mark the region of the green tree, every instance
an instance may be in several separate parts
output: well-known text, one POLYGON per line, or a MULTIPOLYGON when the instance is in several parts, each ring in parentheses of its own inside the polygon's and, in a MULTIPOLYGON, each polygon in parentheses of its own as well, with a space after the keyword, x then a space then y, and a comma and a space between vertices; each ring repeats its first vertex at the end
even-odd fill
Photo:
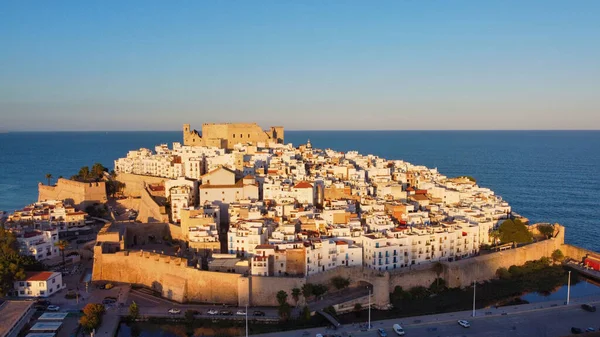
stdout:
POLYGON ((440 277, 444 270, 444 266, 439 261, 435 263, 433 269, 437 276, 436 280, 438 287, 439 285, 439 283, 440 277))
POLYGON ((552 260, 556 263, 557 262, 562 262, 564 259, 564 255, 560 249, 555 249, 551 255, 552 260))
POLYGON ((327 313, 333 316, 336 316, 337 314, 337 313, 334 307, 330 305, 330 306, 327 307, 323 309, 323 312, 327 313))
POLYGON ((67 241, 63 240, 59 240, 53 245, 55 246, 60 250, 62 257, 62 267, 64 271, 66 263, 65 260, 65 251, 69 244, 67 241))
POLYGON ((301 313, 301 318, 305 321, 309 321, 311 317, 311 315, 310 310, 308 306, 304 306, 301 313))
POLYGON ((279 306, 278 311, 279 316, 282 321, 286 321, 290 318, 291 312, 291 306, 286 302, 283 303, 283 304, 279 306))
POLYGON ((51 180, 53 177, 51 173, 47 173, 45 176, 47 180, 48 184, 49 187, 51 184, 51 180))
POLYGON ((498 229, 494 229, 496 230, 492 230, 489 232, 489 236, 492 240, 494 246, 497 245, 499 238, 500 240, 501 235, 498 229))
POLYGON ((350 284, 350 280, 341 276, 336 276, 331 279, 331 282, 336 289, 340 290, 345 288, 349 286, 350 284))
POLYGON ((502 268, 498 268, 496 272, 496 276, 501 279, 506 280, 511 278, 511 275, 508 269, 504 267, 500 267, 502 268))
POLYGON ((11 232, 6 230, 0 226, 0 295, 4 295, 13 290, 14 285, 14 281, 25 279, 25 270, 24 266, 27 259, 20 255, 17 241, 15 235, 11 232))
POLYGON ((358 318, 361 316, 362 306, 360 303, 356 303, 354 307, 355 316, 358 318))
POLYGON ((306 301, 307 301, 310 296, 312 296, 313 292, 313 285, 310 283, 305 283, 302 287, 302 293, 306 301))
POLYGON ((329 288, 325 285, 320 284, 316 284, 312 286, 312 294, 316 297, 318 297, 326 293, 328 289, 329 288))
POLYGON ((547 239, 552 237, 554 233, 554 226, 550 224, 542 224, 537 227, 540 233, 546 237, 547 239))
POLYGON ((134 302, 133 301, 129 307, 129 318, 133 321, 135 321, 139 316, 139 306, 134 302))
POLYGON ((101 323, 102 317, 105 312, 105 308, 102 304, 92 303, 88 303, 83 309, 83 315, 80 319, 79 322, 85 330, 89 332, 99 327, 101 323))
POLYGON ((522 243, 531 242, 533 238, 532 239, 532 235, 527 226, 518 219, 513 220, 511 219, 507 219, 499 226, 500 238, 502 243, 507 243, 511 242, 522 243))
POLYGON ((279 304, 281 306, 286 303, 287 303, 288 294, 283 290, 280 290, 276 295, 277 301, 279 304))
POLYGON ((429 288, 429 291, 432 293, 436 294, 446 290, 446 284, 445 280, 440 278, 436 278, 436 280, 432 282, 429 288))
POLYGON ((299 299, 299 298, 301 294, 301 290, 298 288, 293 288, 291 293, 294 300, 297 306, 299 299))
POLYGON ((410 293, 411 293, 413 298, 416 299, 423 299, 429 296, 429 291, 426 287, 422 286, 417 286, 410 289, 410 293))
POLYGON ((194 310, 186 310, 184 314, 184 316, 185 320, 188 325, 193 325, 195 319, 196 311, 194 310))
POLYGON ((96 163, 92 166, 91 171, 91 175, 92 179, 100 179, 103 177, 104 173, 104 172, 108 172, 108 169, 105 167, 100 163, 96 163))
POLYGON ((90 177, 90 170, 88 166, 85 166, 81 167, 77 175, 77 176, 79 179, 84 181, 89 179, 90 177))

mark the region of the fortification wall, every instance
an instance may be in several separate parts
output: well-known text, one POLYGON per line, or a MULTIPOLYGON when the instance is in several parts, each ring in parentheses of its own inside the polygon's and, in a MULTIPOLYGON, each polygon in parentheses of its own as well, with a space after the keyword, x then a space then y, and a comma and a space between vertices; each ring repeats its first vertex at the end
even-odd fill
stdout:
POLYGON ((589 255, 600 256, 600 253, 575 246, 574 246, 567 244, 563 244, 559 249, 561 250, 564 256, 575 260, 579 262, 583 261, 584 258, 589 255))
POLYGON ((242 275, 229 273, 221 273, 198 270, 192 267, 188 267, 186 259, 153 253, 137 251, 122 251, 111 254, 96 254, 93 272, 93 281, 99 280, 124 282, 143 285, 159 291, 164 297, 181 302, 191 301, 196 302, 219 303, 238 305, 238 280, 242 275))
POLYGON ((507 250, 450 263, 444 263, 444 278, 450 287, 464 287, 470 285, 474 281, 488 280, 494 278, 497 269, 502 267, 507 268, 513 265, 521 265, 528 261, 540 259, 542 257, 550 257, 554 250, 561 249, 564 243, 564 227, 561 226, 558 234, 553 238, 514 249, 507 250))
POLYGON ((42 183, 38 183, 38 201, 53 200, 65 200, 70 203, 83 210, 85 207, 94 203, 105 203, 107 199, 105 182, 93 182, 89 183, 81 182, 60 178, 54 186, 43 185, 42 183))
POLYGON ((152 222, 169 223, 168 213, 163 212, 163 208, 158 205, 150 194, 145 188, 141 192, 140 206, 138 211, 139 211, 137 219, 143 222, 154 223, 152 222))
POLYGON ((134 197, 140 197, 145 189, 146 184, 160 184, 169 179, 165 178, 140 175, 126 173, 118 173, 117 180, 125 184, 125 188, 123 190, 124 195, 134 197))
MULTIPOLYGON (((291 306, 296 304, 291 295, 293 287, 301 289, 305 282, 305 278, 281 277, 275 277, 253 276, 250 279, 251 290, 250 295, 252 305, 259 306, 277 306, 278 304, 276 295, 280 290, 284 290, 288 295, 288 302, 291 306)), ((243 293, 239 293, 242 301, 243 299, 243 293)), ((302 297, 298 303, 302 304, 302 297)))

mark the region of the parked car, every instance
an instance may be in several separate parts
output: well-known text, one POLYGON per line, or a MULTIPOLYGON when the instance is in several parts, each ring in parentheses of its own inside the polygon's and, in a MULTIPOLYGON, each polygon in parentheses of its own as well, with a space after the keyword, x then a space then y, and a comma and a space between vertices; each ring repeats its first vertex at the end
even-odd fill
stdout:
POLYGON ((386 331, 382 328, 378 328, 378 330, 377 331, 380 337, 387 337, 387 335, 386 331))
POLYGON ((583 304, 581 305, 582 309, 583 309, 590 312, 594 312, 596 311, 596 307, 594 305, 588 304, 583 304))
POLYGON ((265 316, 265 313, 262 311, 254 311, 254 316, 265 316))
POLYGON ((571 329, 571 333, 574 334, 579 334, 583 333, 583 330, 581 328, 573 327, 571 329))
POLYGON ((228 316, 233 315, 232 311, 226 310, 222 310, 219 312, 221 316, 222 315, 228 316))
POLYGON ((398 324, 394 324, 393 327, 394 332, 398 335, 400 336, 405 335, 405 332, 402 327, 398 324))
POLYGON ((458 324, 465 328, 469 328, 470 327, 470 323, 468 321, 464 320, 458 320, 458 324))
POLYGON ((180 309, 172 308, 167 311, 171 314, 180 314, 181 312, 181 310, 180 309))
POLYGON ((247 315, 245 314, 247 313, 243 310, 238 310, 236 313, 236 315, 243 316, 247 315))
POLYGON ((219 311, 215 309, 211 309, 206 312, 210 315, 218 315, 219 313, 219 311))
POLYGON ((51 311, 59 311, 60 309, 61 308, 57 305, 49 305, 46 309, 46 310, 51 311))
POLYGON ((587 327, 589 328, 586 328, 586 332, 592 332, 596 331, 595 328, 591 327, 587 327))

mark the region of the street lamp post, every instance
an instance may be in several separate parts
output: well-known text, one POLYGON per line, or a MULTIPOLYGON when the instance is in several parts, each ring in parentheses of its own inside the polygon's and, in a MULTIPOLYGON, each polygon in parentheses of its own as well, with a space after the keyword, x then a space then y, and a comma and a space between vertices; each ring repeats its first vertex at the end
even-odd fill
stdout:
POLYGON ((368 330, 372 329, 371 328, 371 288, 369 288, 368 305, 368 330))
POLYGON ((571 271, 569 271, 568 274, 568 283, 567 294, 567 298, 566 305, 569 305, 570 299, 570 287, 571 271))
POLYGON ((475 307, 476 301, 476 281, 474 281, 473 286, 473 311, 472 316, 475 317, 476 313, 475 314, 476 305, 475 307))
POLYGON ((246 337, 248 337, 248 304, 246 304, 246 310, 245 312, 246 316, 245 314, 246 318, 245 316, 246 320, 246 337))

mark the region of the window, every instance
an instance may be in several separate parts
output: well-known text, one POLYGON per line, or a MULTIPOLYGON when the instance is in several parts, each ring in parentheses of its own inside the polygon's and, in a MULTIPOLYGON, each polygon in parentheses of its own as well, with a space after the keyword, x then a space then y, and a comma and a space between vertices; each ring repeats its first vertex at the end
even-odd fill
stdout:
POLYGON ((20 295, 24 295, 26 293, 22 290, 20 290, 19 293, 20 295))
POLYGON ((27 282, 27 287, 30 287, 31 285, 31 283, 29 282, 27 282))
POLYGON ((19 286, 22 287, 26 284, 23 282, 19 282, 19 286))
POLYGON ((53 285, 56 281, 56 279, 52 279, 52 280, 53 285))
POLYGON ((243 138, 243 136, 244 135, 240 134, 240 138, 243 138))
POLYGON ((40 293, 40 295, 45 295, 45 291, 41 290, 40 293))
POLYGON ((43 282, 39 282, 39 286, 42 287, 44 287, 45 283, 43 282))

